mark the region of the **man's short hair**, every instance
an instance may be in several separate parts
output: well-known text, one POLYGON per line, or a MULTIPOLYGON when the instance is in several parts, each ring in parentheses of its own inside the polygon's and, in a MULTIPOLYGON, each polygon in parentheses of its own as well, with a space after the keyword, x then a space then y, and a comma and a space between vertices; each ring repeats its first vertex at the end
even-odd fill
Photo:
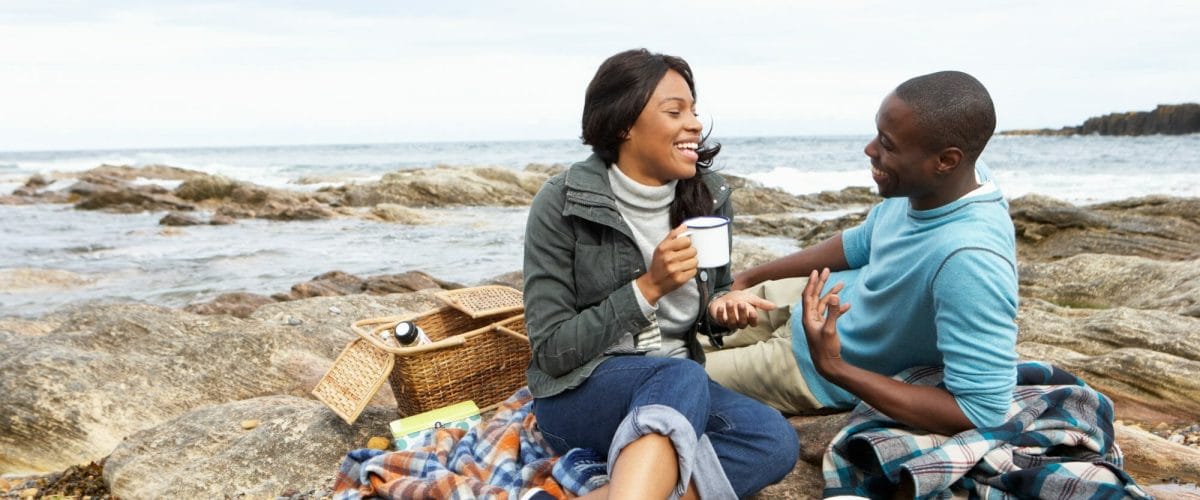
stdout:
POLYGON ((926 151, 935 152, 948 147, 959 147, 968 161, 973 161, 979 157, 994 131, 996 122, 994 105, 987 90, 977 79, 966 73, 957 71, 942 71, 912 78, 896 88, 894 94, 913 109, 926 151))

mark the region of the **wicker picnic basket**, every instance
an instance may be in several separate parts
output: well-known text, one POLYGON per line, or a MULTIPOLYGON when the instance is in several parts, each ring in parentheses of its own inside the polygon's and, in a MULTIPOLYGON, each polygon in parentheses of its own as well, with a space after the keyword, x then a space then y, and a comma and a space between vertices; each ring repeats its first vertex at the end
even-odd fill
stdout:
POLYGON ((391 384, 400 416, 409 416, 471 399, 482 409, 501 402, 526 383, 525 371, 530 359, 530 349, 524 323, 522 295, 518 290, 502 286, 484 286, 441 292, 436 296, 448 305, 415 315, 372 318, 354 322, 350 328, 359 335, 335 361, 334 365, 312 392, 349 423, 354 421, 386 378, 391 384), (388 332, 401 321, 411 321, 423 330, 432 342, 412 347, 400 347, 388 332))

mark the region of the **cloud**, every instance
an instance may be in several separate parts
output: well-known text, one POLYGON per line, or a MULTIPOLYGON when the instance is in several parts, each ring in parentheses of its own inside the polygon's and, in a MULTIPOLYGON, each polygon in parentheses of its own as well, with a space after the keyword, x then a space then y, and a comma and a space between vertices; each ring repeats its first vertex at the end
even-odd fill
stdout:
POLYGON ((622 49, 641 46, 686 57, 696 71, 701 110, 720 135, 766 135, 869 133, 875 108, 889 88, 914 75, 952 67, 973 73, 989 87, 997 103, 1001 128, 1061 126, 1109 111, 1147 109, 1160 102, 1197 101, 1200 73, 1193 61, 1200 37, 1191 24, 1197 9, 1189 2, 1158 2, 1151 9, 1107 1, 995 2, 964 8, 959 1, 900 6, 891 2, 636 2, 620 0, 596 6, 544 1, 509 4, 494 2, 208 2, 118 3, 47 2, 16 4, 0 15, 0 63, 7 71, 0 83, 0 150, 144 146, 565 138, 576 137, 584 87, 603 58, 622 49))

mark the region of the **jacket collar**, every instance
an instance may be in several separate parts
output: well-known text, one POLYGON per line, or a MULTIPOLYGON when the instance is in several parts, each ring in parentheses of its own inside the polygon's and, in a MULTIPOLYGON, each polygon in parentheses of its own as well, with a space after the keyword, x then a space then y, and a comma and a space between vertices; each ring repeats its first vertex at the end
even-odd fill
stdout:
POLYGON ((593 153, 585 160, 571 166, 566 172, 565 183, 567 190, 567 203, 580 203, 595 206, 607 207, 616 210, 616 200, 607 175, 607 166, 603 160, 593 153))

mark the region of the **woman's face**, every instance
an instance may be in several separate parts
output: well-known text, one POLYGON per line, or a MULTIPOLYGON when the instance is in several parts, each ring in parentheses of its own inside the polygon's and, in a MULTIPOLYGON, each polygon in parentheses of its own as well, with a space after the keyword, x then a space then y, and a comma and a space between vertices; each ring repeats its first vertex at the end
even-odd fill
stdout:
POLYGON ((618 164, 624 174, 644 185, 659 186, 673 180, 692 178, 696 173, 697 149, 701 140, 702 125, 695 114, 695 103, 686 80, 677 71, 669 70, 660 81, 618 150, 618 164))

